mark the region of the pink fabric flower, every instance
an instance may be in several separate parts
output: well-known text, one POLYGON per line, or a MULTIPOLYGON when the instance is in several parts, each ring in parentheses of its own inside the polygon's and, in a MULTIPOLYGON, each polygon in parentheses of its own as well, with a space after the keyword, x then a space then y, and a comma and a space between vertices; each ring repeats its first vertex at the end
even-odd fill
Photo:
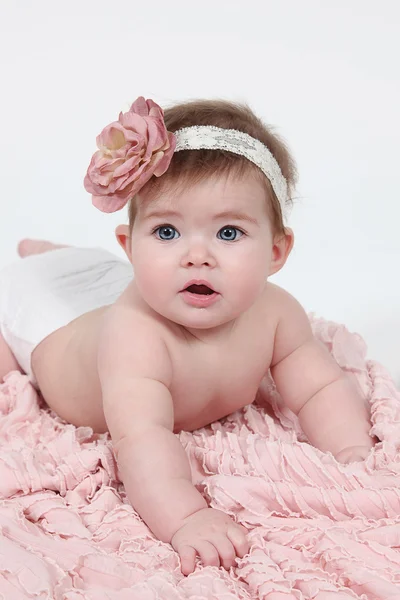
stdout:
POLYGON ((84 180, 84 188, 91 194, 94 206, 104 212, 110 213, 121 209, 144 185, 154 175, 159 177, 167 170, 176 146, 176 139, 174 134, 167 131, 164 121, 164 113, 161 107, 151 100, 140 96, 132 105, 129 111, 125 113, 120 113, 118 120, 106 126, 96 140, 98 151, 93 155, 84 180))

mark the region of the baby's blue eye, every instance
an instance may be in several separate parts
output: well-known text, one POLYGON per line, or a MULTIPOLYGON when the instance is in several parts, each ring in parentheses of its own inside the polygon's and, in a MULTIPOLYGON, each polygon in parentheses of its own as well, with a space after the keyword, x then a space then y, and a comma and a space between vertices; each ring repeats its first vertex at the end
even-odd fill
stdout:
POLYGON ((174 239, 175 239, 175 235, 173 234, 178 234, 176 237, 180 236, 176 229, 169 225, 165 225, 167 226, 162 226, 157 228, 154 232, 154 233, 158 232, 158 236, 160 240, 168 241, 174 239))
POLYGON ((231 226, 224 226, 218 233, 218 237, 224 241, 235 241, 237 238, 237 233, 239 233, 241 238, 241 236, 245 233, 239 229, 235 227, 231 226), (221 232, 225 232, 224 234, 221 232))

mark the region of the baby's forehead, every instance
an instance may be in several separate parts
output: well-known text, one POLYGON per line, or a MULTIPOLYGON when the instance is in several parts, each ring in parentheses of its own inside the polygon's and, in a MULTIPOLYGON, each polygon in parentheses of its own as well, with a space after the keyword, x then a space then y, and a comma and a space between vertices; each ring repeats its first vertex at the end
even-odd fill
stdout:
POLYGON ((260 227, 264 223, 269 220, 268 211, 264 209, 258 210, 252 210, 250 206, 237 205, 237 203, 225 203, 221 206, 214 203, 200 204, 188 202, 178 206, 174 203, 166 203, 160 202, 153 205, 150 203, 146 210, 141 215, 141 220, 144 222, 155 220, 163 221, 171 223, 180 222, 191 222, 203 226, 210 224, 214 225, 217 223, 224 224, 224 221, 229 222, 241 222, 243 225, 260 227))
POLYGON ((139 207, 143 216, 155 212, 177 211, 187 213, 192 213, 200 208, 224 211, 236 211, 259 212, 259 208, 265 208, 266 196, 265 190, 257 181, 246 179, 241 180, 226 178, 204 180, 190 186, 170 186, 164 189, 158 189, 156 194, 146 194, 139 199, 139 207))

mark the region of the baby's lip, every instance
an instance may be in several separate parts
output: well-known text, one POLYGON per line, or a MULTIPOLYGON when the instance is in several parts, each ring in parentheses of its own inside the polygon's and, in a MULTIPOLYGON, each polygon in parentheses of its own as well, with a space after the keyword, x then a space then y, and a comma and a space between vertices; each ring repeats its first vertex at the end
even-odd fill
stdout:
POLYGON ((184 291, 188 288, 193 285, 202 285, 207 287, 213 291, 213 292, 217 293, 209 282, 205 280, 195 279, 193 279, 186 283, 184 287, 181 291, 183 292, 184 291))

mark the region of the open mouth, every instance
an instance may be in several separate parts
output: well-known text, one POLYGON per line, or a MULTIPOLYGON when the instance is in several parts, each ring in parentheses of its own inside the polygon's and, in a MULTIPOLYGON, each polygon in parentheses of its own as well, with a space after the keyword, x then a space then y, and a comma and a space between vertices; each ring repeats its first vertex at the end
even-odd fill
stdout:
POLYGON ((202 295, 210 295, 214 293, 216 293, 212 289, 205 285, 198 285, 194 284, 185 289, 191 293, 202 295))
POLYGON ((182 297, 185 303, 192 307, 201 308, 205 309, 216 303, 220 295, 207 284, 207 282, 199 283, 192 283, 182 290, 182 297))

